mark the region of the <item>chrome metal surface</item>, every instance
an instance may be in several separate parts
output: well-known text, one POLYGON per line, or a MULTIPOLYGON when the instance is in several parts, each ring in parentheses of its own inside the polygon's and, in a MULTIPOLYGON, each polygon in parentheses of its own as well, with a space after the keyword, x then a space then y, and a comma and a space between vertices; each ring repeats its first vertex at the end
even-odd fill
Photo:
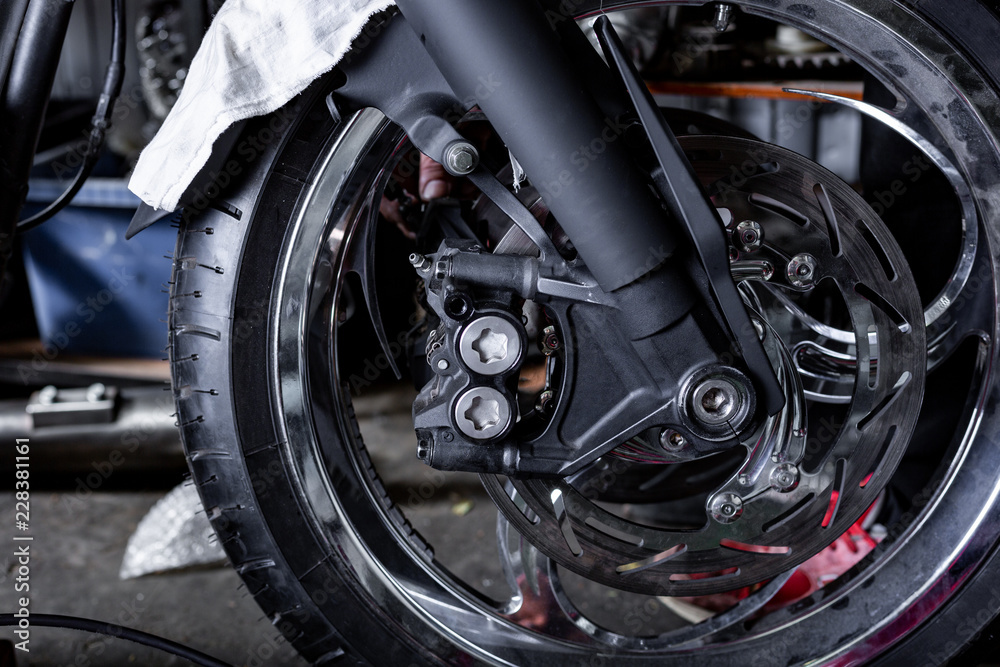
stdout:
MULTIPOLYGON (((603 629, 561 595, 541 596, 560 587, 542 574, 561 570, 560 564, 529 556, 533 548, 514 533, 520 545, 501 561, 522 565, 510 599, 489 604, 417 546, 370 475, 365 448, 350 419, 349 400, 332 351, 337 349, 336 313, 342 290, 341 280, 321 281, 324 265, 339 270, 366 219, 361 212, 378 192, 378 177, 401 138, 377 112, 365 112, 347 122, 329 151, 284 240, 285 257, 268 321, 272 331, 273 403, 285 416, 276 446, 290 466, 306 520, 329 547, 316 572, 338 559, 352 569, 354 593, 378 605, 385 623, 398 628, 400 638, 419 633, 442 661, 518 665, 576 662, 613 655, 616 664, 740 664, 800 662, 854 664, 871 659, 921 623, 961 587, 996 545, 1000 460, 982 434, 1000 432, 1000 399, 992 379, 997 360, 995 309, 972 310, 976 294, 996 295, 997 230, 994 222, 1000 203, 996 141, 987 127, 1000 127, 1000 99, 959 52, 913 13, 872 0, 833 0, 809 4, 810 15, 767 0, 737 3, 742 10, 819 35, 897 87, 940 133, 939 145, 948 147, 982 224, 970 276, 949 306, 962 315, 948 322, 951 342, 974 336, 980 341, 980 358, 954 443, 954 453, 937 486, 923 494, 908 523, 890 531, 870 566, 848 574, 818 595, 745 625, 739 622, 758 610, 790 574, 789 570, 729 612, 673 636, 620 635, 603 629), (539 625, 520 607, 535 600, 546 623, 539 625)), ((813 319, 795 302, 796 293, 755 286, 753 292, 773 329, 766 330, 764 341, 778 337, 773 332, 798 331, 815 346, 865 342, 858 332, 837 329, 813 319)), ((576 5, 581 14, 629 7, 632 2, 587 0, 576 5)), ((762 500, 744 504, 744 515, 731 526, 746 526, 762 500)), ((798 488, 781 496, 796 498, 816 484, 806 473, 798 488)), ((772 428, 795 433, 804 426, 791 417, 772 428)), ((686 554, 674 553, 652 563, 669 565, 686 554)), ((794 369, 790 351, 779 363, 794 369)), ((847 355, 862 364, 871 354, 847 355)), ((879 358, 878 377, 889 376, 879 358)), ((838 531, 843 510, 828 532, 838 531)), ((572 505, 572 497, 562 496, 564 509, 572 505)), ((824 220, 818 202, 814 220, 824 220)))
POLYGON ((810 287, 815 284, 814 275, 816 271, 816 260, 810 254, 804 253, 792 258, 787 265, 786 272, 788 280, 792 285, 804 288, 810 287))
MULTIPOLYGON (((786 149, 740 138, 687 136, 679 140, 708 192, 734 166, 753 160, 780 165, 736 187, 716 188, 712 203, 731 211, 733 219, 759 220, 766 239, 759 252, 775 258, 798 258, 816 284, 828 282, 846 306, 857 358, 845 426, 827 435, 826 454, 804 469, 809 410, 792 354, 795 326, 787 311, 762 308, 771 292, 784 292, 791 301, 808 299, 812 291, 790 282, 746 282, 741 289, 753 317, 766 329, 762 342, 785 393, 785 408, 743 439, 745 461, 712 495, 706 505, 705 523, 698 528, 672 529, 638 525, 600 505, 564 480, 514 479, 510 486, 539 520, 530 520, 497 482, 486 486, 506 517, 537 549, 560 565, 606 585, 636 592, 656 590, 669 595, 697 595, 723 591, 771 578, 815 554, 853 523, 871 504, 896 467, 917 421, 926 366, 921 304, 904 258, 883 224, 850 187, 819 166, 786 149), (784 211, 795 211, 812 219, 825 219, 813 187, 822 181, 828 203, 837 216, 861 223, 841 226, 835 245, 828 224, 802 224, 784 211), (772 487, 772 471, 786 462, 799 467, 798 485, 783 492, 772 487), (876 238, 896 269, 889 277, 863 232, 876 238), (832 497, 837 499, 834 515, 828 516, 832 497)), ((722 396, 710 392, 738 388, 731 369, 708 369, 688 381, 685 403, 695 426, 724 428, 730 438, 738 425, 722 396), (719 409, 720 419, 707 408, 719 409)))
POLYGON ((746 220, 739 223, 735 228, 733 237, 738 249, 743 252, 751 253, 759 248, 763 241, 763 233, 760 224, 752 220, 746 220))

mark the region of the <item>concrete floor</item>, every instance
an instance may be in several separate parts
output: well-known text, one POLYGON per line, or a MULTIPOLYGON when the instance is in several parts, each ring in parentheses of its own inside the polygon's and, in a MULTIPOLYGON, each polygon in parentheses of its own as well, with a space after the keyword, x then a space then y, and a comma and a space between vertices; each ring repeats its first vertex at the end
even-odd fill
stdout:
MULTIPOLYGON (((83 497, 74 491, 32 492, 31 612, 75 615, 118 623, 178 641, 230 663, 248 667, 306 665, 263 616, 232 570, 222 567, 150 576, 122 582, 117 576, 128 538, 147 511, 171 486, 169 481, 162 491, 93 492, 83 497)), ((438 473, 417 462, 409 411, 412 393, 405 391, 372 393, 355 402, 360 425, 375 464, 390 493, 419 532, 434 545, 440 563, 492 598, 507 597, 496 549, 496 510, 475 475, 438 473)), ((31 635, 30 654, 17 653, 17 665, 42 667, 100 665, 138 665, 160 667, 189 663, 129 642, 67 630, 34 627, 31 635)), ((581 610, 597 622, 613 628, 650 599, 595 586, 579 577, 564 577, 564 585, 581 610)), ((16 610, 14 542, 0 551, 0 612, 16 610)), ((648 630, 665 631, 684 623, 665 608, 650 616, 647 605, 642 613, 648 630)), ((8 527, 0 531, 0 539, 12 540, 15 498, 10 492, 0 494, 0 517, 9 517, 8 527)), ((8 629, 0 637, 11 637, 8 629)))
MULTIPOLYGON (((236 665, 305 665, 241 588, 239 577, 228 568, 160 575, 122 581, 117 576, 128 538, 139 520, 163 493, 94 493, 82 500, 73 493, 37 493, 32 495, 32 508, 31 612, 66 614, 118 623, 180 642, 236 665)), ((35 627, 31 631, 30 654, 17 652, 17 665, 48 667, 133 664, 153 667, 185 665, 189 662, 133 643, 75 631, 35 627)), ((14 584, 16 565, 8 547, 0 559, 0 610, 15 610, 17 603, 14 584)), ((14 517, 14 499, 10 493, 0 496, 0 517, 14 517)))

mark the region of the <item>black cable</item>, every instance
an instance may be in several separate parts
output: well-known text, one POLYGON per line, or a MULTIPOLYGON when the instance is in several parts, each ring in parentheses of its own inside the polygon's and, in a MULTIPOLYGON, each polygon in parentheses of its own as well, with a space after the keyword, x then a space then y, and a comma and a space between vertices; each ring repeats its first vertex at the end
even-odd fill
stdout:
MULTIPOLYGON (((180 644, 151 634, 114 624, 71 616, 32 613, 29 618, 31 625, 39 626, 71 629, 100 634, 123 639, 154 648, 180 657, 202 667, 232 667, 232 665, 180 644)), ((17 626, 20 619, 12 614, 0 615, 0 626, 17 626)))
POLYGON ((43 223, 60 211, 74 198, 90 175, 99 158, 111 120, 114 104, 120 93, 124 77, 125 67, 126 32, 124 0, 111 0, 113 21, 111 58, 106 71, 104 83, 96 111, 91 122, 91 128, 81 167, 70 186, 53 202, 41 211, 17 223, 17 232, 25 232, 43 223))

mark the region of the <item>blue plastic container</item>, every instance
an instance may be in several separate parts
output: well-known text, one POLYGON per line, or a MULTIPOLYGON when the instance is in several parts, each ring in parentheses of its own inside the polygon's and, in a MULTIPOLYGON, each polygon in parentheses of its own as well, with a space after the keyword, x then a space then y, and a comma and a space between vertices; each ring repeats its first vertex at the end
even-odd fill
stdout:
MULTIPOLYGON (((51 220, 22 236, 25 264, 38 326, 43 343, 51 350, 76 354, 115 357, 141 357, 162 358, 167 341, 166 318, 169 297, 164 291, 170 276, 171 261, 177 230, 167 224, 157 224, 127 242, 124 233, 139 202, 120 179, 91 179, 68 207, 51 220)), ((52 201, 64 187, 61 183, 32 181, 27 211, 39 209, 37 203, 52 201)))

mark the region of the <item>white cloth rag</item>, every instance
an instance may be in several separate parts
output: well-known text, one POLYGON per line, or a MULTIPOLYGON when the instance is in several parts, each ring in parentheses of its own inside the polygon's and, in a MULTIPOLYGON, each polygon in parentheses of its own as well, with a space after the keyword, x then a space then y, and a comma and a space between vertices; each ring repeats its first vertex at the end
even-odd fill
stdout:
POLYGON ((212 145, 228 127, 243 119, 274 112, 339 62, 372 14, 394 4, 389 0, 228 0, 216 16, 191 64, 182 92, 157 134, 143 151, 130 180, 129 189, 156 210, 175 211, 180 198, 211 155, 212 145))

